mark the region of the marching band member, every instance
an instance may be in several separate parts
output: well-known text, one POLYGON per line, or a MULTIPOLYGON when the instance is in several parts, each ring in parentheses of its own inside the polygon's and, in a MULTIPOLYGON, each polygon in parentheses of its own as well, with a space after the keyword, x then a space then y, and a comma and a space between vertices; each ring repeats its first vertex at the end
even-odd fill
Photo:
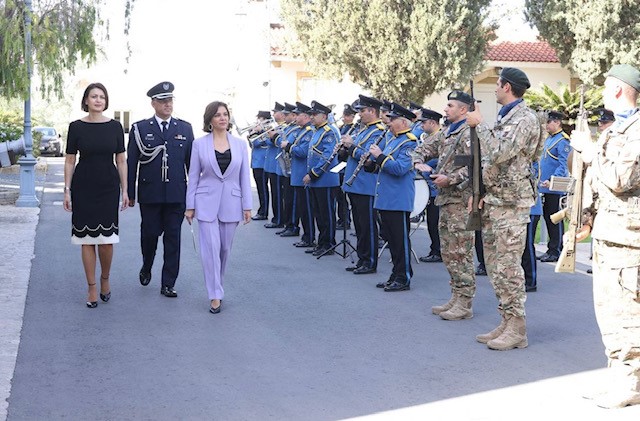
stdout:
MULTIPOLYGON (((346 271, 351 271, 355 274, 362 274, 375 273, 377 269, 378 251, 378 229, 373 205, 377 175, 360 170, 370 154, 369 147, 384 140, 385 127, 380 119, 380 107, 384 103, 374 98, 360 95, 356 107, 360 117, 360 122, 364 125, 361 131, 354 137, 347 134, 342 136, 342 143, 345 147, 347 165, 345 169, 344 183, 342 185, 344 192, 348 194, 351 205, 357 241, 356 251, 358 256, 358 260, 355 266, 346 267, 346 271)), ((384 148, 384 144, 380 145, 384 148)))
MULTIPOLYGON (((281 178, 277 173, 278 164, 276 160, 276 155, 280 152, 275 143, 277 133, 273 130, 269 135, 267 142, 268 147, 265 159, 265 170, 266 176, 269 181, 273 216, 270 223, 265 224, 265 228, 283 228, 284 224, 282 204, 282 183, 281 178)), ((273 119, 279 124, 284 123, 284 106, 276 101, 273 111, 273 119)))
POLYGON ((374 208, 379 211, 381 219, 381 227, 384 231, 388 242, 393 264, 392 273, 387 282, 383 282, 375 285, 385 291, 402 291, 410 289, 410 281, 413 274, 411 263, 411 250, 409 234, 410 226, 409 216, 413 206, 415 191, 413 166, 411 160, 411 154, 415 148, 417 139, 410 131, 411 125, 411 120, 415 118, 415 114, 396 103, 391 103, 389 127, 394 137, 386 143, 383 149, 376 145, 371 145, 369 150, 375 161, 368 160, 367 165, 368 171, 378 171, 374 208))
POLYGON ((312 207, 318 229, 318 241, 315 249, 305 251, 317 256, 333 254, 332 248, 335 244, 335 191, 339 184, 339 175, 328 170, 337 164, 336 152, 339 135, 328 123, 327 118, 332 109, 314 100, 309 111, 312 123, 316 128, 310 143, 307 161, 308 172, 303 178, 303 183, 311 188, 312 207))
POLYGON ((424 131, 422 127, 422 106, 412 101, 408 101, 409 103, 409 110, 415 114, 416 116, 415 120, 413 120, 411 128, 411 132, 416 136, 418 140, 418 144, 421 143, 420 139, 424 131))
POLYGON ((297 133, 299 127, 295 123, 296 115, 291 112, 296 108, 293 105, 285 102, 283 113, 284 112, 286 125, 276 139, 275 143, 278 148, 280 158, 276 167, 276 172, 280 177, 282 188, 282 208, 284 229, 275 233, 283 237, 297 237, 299 233, 298 221, 292 219, 294 214, 293 210, 294 202, 293 196, 294 192, 290 182, 290 160, 289 163, 289 168, 281 168, 288 165, 286 163, 289 157, 281 145, 290 135, 297 133))
POLYGON ((299 129, 295 132, 290 134, 287 139, 281 143, 281 147, 290 154, 291 160, 291 184, 294 190, 293 203, 293 220, 296 225, 299 219, 303 229, 303 233, 299 242, 294 243, 294 246, 299 247, 310 248, 315 247, 315 226, 311 203, 310 189, 306 188, 303 178, 307 173, 307 158, 310 142, 314 132, 309 115, 310 107, 297 101, 296 105, 292 112, 296 117, 296 123, 299 129))
MULTIPOLYGON (((266 154, 268 148, 266 136, 258 136, 264 132, 257 127, 250 132, 248 137, 251 147, 251 166, 253 175, 257 189, 259 201, 259 208, 256 215, 252 216, 252 220, 267 220, 269 211, 269 191, 264 170, 266 154)), ((271 113, 268 111, 259 111, 256 117, 259 123, 263 123, 271 118, 271 113)))
MULTIPOLYGON (((426 221, 429 234, 431 240, 430 251, 428 255, 420 257, 419 261, 427 263, 433 263, 442 262, 440 238, 438 225, 439 223, 439 206, 434 203, 438 193, 436 187, 430 177, 424 176, 429 185, 430 195, 426 210, 426 221)), ((422 127, 425 139, 422 144, 429 141, 440 132, 440 121, 443 115, 429 109, 423 108, 419 119, 422 123, 422 127)), ((424 175, 429 175, 437 168, 437 156, 430 161, 424 161, 424 155, 421 151, 421 144, 416 148, 413 161, 416 168, 424 175), (417 168, 416 164, 424 164, 421 170, 417 168)))
MULTIPOLYGON (((441 243, 442 257, 450 276, 451 297, 446 304, 432 307, 432 312, 447 320, 459 320, 473 317, 472 302, 476 288, 473 256, 474 232, 465 230, 468 217, 467 202, 472 193, 469 178, 468 167, 456 165, 454 159, 456 155, 470 155, 471 151, 470 129, 466 122, 466 116, 473 100, 470 95, 461 91, 455 90, 448 95, 448 101, 444 111, 447 120, 451 123, 445 131, 425 141, 416 151, 423 156, 439 158, 438 166, 431 176, 439 190, 435 204, 440 206, 439 229, 441 243)), ((414 165, 420 172, 429 170, 425 164, 418 163, 414 165)))
MULTIPOLYGON (((350 229, 350 215, 349 204, 345 192, 341 189, 336 189, 337 211, 337 218, 336 229, 341 230, 346 230, 350 229)), ((340 129, 340 136, 349 135, 354 135, 359 125, 354 122, 357 112, 351 104, 344 104, 344 106, 341 119, 343 123, 340 129)), ((339 173, 340 180, 339 181, 341 186, 344 181, 344 170, 339 173)))

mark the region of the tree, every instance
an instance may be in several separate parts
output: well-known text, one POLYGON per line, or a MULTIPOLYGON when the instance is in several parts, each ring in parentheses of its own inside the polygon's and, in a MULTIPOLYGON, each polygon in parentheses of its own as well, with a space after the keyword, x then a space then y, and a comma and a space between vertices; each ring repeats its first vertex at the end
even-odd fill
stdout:
MULTIPOLYGON (((529 90, 525 93, 524 98, 528 106, 536 110, 543 111, 561 111, 567 116, 563 122, 563 129, 569 134, 575 126, 575 122, 578 116, 580 108, 580 91, 571 91, 567 85, 561 85, 555 90, 543 83, 540 90, 529 90)), ((585 90, 584 106, 587 111, 593 111, 603 106, 603 97, 602 99, 603 86, 590 88, 585 90)), ((593 115, 590 118, 590 123, 595 123, 597 116, 593 115)))
POLYGON ((540 33, 555 49, 561 64, 566 66, 586 83, 601 83, 604 75, 611 66, 618 63, 640 64, 640 22, 637 18, 640 14, 640 3, 636 0, 603 0, 588 2, 580 0, 525 0, 525 16, 532 26, 536 26, 540 33))
MULTIPOLYGON (((0 0, 0 96, 7 98, 25 97, 28 87, 27 60, 31 60, 40 79, 40 85, 43 95, 48 97, 52 94, 62 97, 63 78, 66 73, 72 73, 80 61, 90 66, 95 61, 98 53, 100 36, 108 36, 108 32, 99 14, 100 8, 107 5, 105 0, 33 0, 32 27, 32 43, 33 57, 25 57, 24 24, 25 5, 23 0, 0 0)), ((128 32, 134 0, 125 0, 125 33, 128 32)))
POLYGON ((283 22, 298 36, 293 50, 303 57, 312 71, 321 76, 341 79, 345 74, 376 96, 387 98, 420 100, 434 92, 465 84, 481 67, 488 42, 493 39, 494 24, 486 24, 487 9, 492 0, 427 0, 418 2, 406 0, 317 0, 281 0, 283 22))

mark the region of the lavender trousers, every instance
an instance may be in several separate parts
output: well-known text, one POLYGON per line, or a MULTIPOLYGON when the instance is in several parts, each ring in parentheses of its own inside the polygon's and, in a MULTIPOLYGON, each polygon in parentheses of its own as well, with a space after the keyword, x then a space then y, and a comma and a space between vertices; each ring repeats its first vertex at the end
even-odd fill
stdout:
POLYGON ((209 300, 218 299, 223 299, 224 295, 223 281, 228 257, 230 253, 235 232, 238 222, 227 223, 216 220, 212 222, 198 221, 199 233, 200 255, 204 273, 205 283, 207 289, 209 300))

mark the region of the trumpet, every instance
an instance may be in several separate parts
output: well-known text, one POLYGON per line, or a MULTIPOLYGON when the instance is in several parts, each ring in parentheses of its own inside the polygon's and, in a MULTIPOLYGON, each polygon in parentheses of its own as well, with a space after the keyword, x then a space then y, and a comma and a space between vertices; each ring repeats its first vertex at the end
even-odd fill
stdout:
POLYGON ((243 128, 237 128, 237 132, 241 135, 248 131, 252 131, 260 128, 261 126, 266 127, 275 123, 276 122, 272 119, 264 121, 257 121, 243 128))
POLYGON ((261 139, 269 136, 269 132, 275 131, 279 134, 283 133, 284 128, 288 123, 281 123, 279 124, 273 120, 269 120, 268 122, 263 122, 263 127, 262 125, 263 132, 249 139, 251 141, 261 139))

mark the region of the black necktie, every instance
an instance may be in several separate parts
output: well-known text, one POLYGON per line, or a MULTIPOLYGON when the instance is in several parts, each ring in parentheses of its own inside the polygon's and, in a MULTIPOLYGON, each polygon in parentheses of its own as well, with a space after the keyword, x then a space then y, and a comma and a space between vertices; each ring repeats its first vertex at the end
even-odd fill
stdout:
POLYGON ((163 133, 167 130, 168 122, 166 121, 162 121, 161 123, 162 127, 162 131, 163 133))

